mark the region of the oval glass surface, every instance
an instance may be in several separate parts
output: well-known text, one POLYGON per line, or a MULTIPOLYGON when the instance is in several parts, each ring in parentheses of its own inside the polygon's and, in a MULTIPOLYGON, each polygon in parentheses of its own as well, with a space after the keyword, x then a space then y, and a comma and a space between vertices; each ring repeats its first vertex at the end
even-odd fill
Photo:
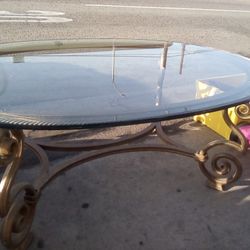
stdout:
POLYGON ((175 43, 155 41, 97 40, 77 40, 75 41, 61 41, 29 42, 0 45, 0 125, 5 127, 47 129, 67 129, 114 125, 164 120, 177 117, 182 117, 214 110, 248 101, 250 97, 250 60, 241 56, 205 47, 175 43))

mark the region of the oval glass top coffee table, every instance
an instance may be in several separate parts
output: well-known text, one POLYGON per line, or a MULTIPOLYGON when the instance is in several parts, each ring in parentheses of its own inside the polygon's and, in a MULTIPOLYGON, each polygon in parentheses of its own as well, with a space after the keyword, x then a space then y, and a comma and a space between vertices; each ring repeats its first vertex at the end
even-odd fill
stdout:
POLYGON ((244 153, 248 145, 243 135, 230 120, 226 109, 235 105, 238 116, 249 118, 250 82, 250 60, 241 56, 205 47, 164 41, 120 40, 103 39, 97 40, 86 39, 80 40, 26 42, 0 44, 0 161, 4 171, 0 186, 0 214, 3 219, 1 238, 6 248, 15 249, 26 249, 30 241, 30 230, 39 197, 43 188, 62 172, 86 162, 113 154, 142 151, 156 151, 180 154, 194 159, 208 180, 209 185, 221 191, 240 177, 242 171, 240 161, 234 156, 226 153, 208 156, 209 149, 222 145, 226 145, 244 153), (201 149, 194 152, 170 140, 162 128, 161 121, 184 117, 224 109, 224 120, 238 138, 238 142, 217 140, 207 144, 201 149), (25 138, 22 130, 44 130, 89 129, 139 124, 150 123, 148 127, 136 134, 104 144, 100 143, 88 145, 84 144, 50 143, 25 138), (40 160, 42 169, 39 178, 32 183, 15 183, 15 177, 18 170, 24 147, 30 148, 40 160), (50 168, 50 164, 45 150, 79 150, 79 154, 50 168), (165 143, 153 144, 132 144, 135 140, 153 133, 165 143), (208 165, 208 158, 213 158, 208 165))

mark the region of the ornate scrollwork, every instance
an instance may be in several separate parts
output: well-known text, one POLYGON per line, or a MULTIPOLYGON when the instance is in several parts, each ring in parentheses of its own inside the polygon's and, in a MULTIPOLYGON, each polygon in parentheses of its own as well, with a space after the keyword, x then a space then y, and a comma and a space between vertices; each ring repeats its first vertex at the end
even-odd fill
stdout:
POLYGON ((16 184, 14 186, 14 181, 19 167, 21 158, 23 151, 23 136, 22 132, 13 130, 4 130, 0 130, 0 155, 1 165, 5 167, 5 170, 0 183, 0 215, 3 219, 1 230, 1 239, 5 247, 13 249, 20 246, 26 247, 30 239, 30 228, 32 223, 39 192, 34 189, 32 185, 24 183, 16 184))
POLYGON ((30 242, 31 238, 30 230, 32 225, 33 220, 38 197, 38 193, 31 185, 27 184, 21 184, 12 188, 15 189, 15 197, 12 202, 9 210, 3 221, 2 226, 2 233, 1 237, 3 243, 7 248, 14 249, 21 246, 25 249, 30 242))
POLYGON ((247 104, 242 104, 235 107, 235 112, 238 117, 243 120, 245 120, 250 119, 250 105, 249 103, 247 104))
POLYGON ((206 164, 208 157, 206 152, 204 155, 204 151, 200 151, 200 152, 196 154, 196 156, 198 160, 199 167, 203 174, 207 177, 209 182, 208 181, 209 186, 218 190, 225 190, 228 185, 239 179, 242 173, 242 169, 240 161, 234 156, 229 154, 224 153, 218 154, 213 155, 212 159, 211 160, 211 167, 209 170, 206 164))
MULTIPOLYGON (((209 150, 218 146, 228 146, 238 151, 243 153, 247 151, 248 146, 248 142, 244 136, 238 128, 234 125, 230 119, 228 113, 227 108, 223 113, 224 120, 238 138, 239 143, 232 141, 228 141, 216 140, 208 143, 204 149, 200 151, 195 154, 197 160, 200 168, 204 175, 208 178, 210 186, 219 190, 224 190, 227 185, 239 179, 242 173, 242 169, 240 161, 234 156, 224 153, 214 155, 211 160, 211 167, 210 172, 205 164, 208 159, 208 152, 209 150)), ((236 109, 243 109, 244 104, 236 107, 236 109)))
POLYGON ((0 164, 1 166, 5 166, 9 164, 13 159, 14 156, 17 155, 18 147, 18 140, 16 137, 16 136, 18 132, 12 132, 8 130, 4 129, 0 129, 0 164))

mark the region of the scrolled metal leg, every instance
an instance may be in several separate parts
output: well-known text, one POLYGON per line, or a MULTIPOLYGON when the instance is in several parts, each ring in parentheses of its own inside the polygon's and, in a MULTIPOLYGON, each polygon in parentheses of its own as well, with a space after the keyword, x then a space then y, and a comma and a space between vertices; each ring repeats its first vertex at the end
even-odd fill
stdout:
POLYGON ((207 177, 208 181, 207 183, 209 187, 211 187, 217 190, 222 191, 226 190, 230 185, 232 183, 236 181, 241 177, 242 171, 242 167, 240 162, 235 156, 228 154, 225 153, 221 154, 216 154, 212 157, 211 162, 210 170, 209 170, 207 165, 206 164, 206 160, 204 160, 204 152, 198 152, 200 153, 196 154, 199 167, 202 173, 207 177))
POLYGON ((20 131, 0 129, 0 159, 2 167, 6 169, 5 170, 0 183, 0 215, 3 219, 1 227, 1 240, 4 246, 8 249, 15 249, 26 250, 31 240, 30 228, 31 228, 39 193, 31 184, 25 183, 14 184, 14 182, 20 163, 23 152, 23 133, 20 131))
POLYGON ((232 148, 239 152, 246 153, 248 146, 248 142, 244 136, 241 132, 231 121, 228 114, 227 108, 223 113, 223 117, 226 123, 231 129, 238 138, 239 143, 231 141, 222 140, 218 140, 208 143, 205 148, 201 150, 196 153, 196 160, 198 161, 199 167, 202 172, 208 179, 208 186, 209 186, 218 190, 226 190, 228 186, 239 179, 242 173, 242 167, 240 161, 234 156, 230 154, 226 153, 221 153, 213 155, 211 161, 211 167, 207 166, 208 158, 208 153, 210 149, 220 146, 227 146, 232 148))

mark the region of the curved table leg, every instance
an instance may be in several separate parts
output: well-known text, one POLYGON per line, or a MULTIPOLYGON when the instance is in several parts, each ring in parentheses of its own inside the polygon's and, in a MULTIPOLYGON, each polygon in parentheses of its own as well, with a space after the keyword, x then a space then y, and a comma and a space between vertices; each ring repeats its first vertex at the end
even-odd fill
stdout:
POLYGON ((22 131, 0 129, 0 160, 1 166, 5 168, 0 184, 0 215, 3 219, 1 227, 1 240, 4 246, 8 249, 27 249, 31 239, 30 229, 31 227, 39 194, 30 183, 21 183, 15 184, 14 182, 20 163, 23 152, 23 135, 22 131))
POLYGON ((242 173, 242 167, 240 161, 234 156, 230 154, 226 153, 213 154, 211 161, 211 170, 209 171, 206 165, 208 158, 208 153, 210 150, 219 146, 226 146, 234 149, 239 152, 244 153, 247 151, 248 146, 248 142, 242 133, 232 122, 229 117, 228 113, 228 109, 223 110, 223 117, 225 122, 231 129, 238 139, 239 143, 233 141, 221 140, 216 140, 209 143, 201 150, 196 153, 197 160, 200 168, 202 172, 208 179, 208 186, 221 191, 229 188, 231 183, 232 183, 239 179, 242 173))

